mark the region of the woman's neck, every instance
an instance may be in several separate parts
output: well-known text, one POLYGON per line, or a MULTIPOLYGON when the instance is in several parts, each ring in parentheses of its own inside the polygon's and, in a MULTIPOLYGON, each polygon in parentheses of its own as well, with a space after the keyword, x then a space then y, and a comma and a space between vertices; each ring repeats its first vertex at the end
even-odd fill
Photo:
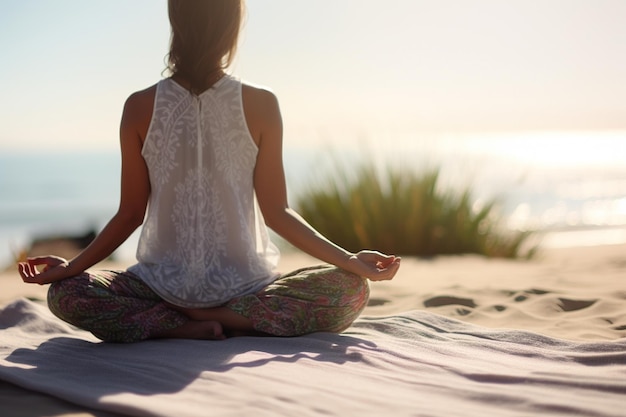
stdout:
POLYGON ((191 86, 193 85, 186 76, 177 73, 171 76, 171 78, 184 88, 195 94, 199 94, 213 87, 214 84, 222 78, 225 74, 223 70, 219 70, 219 71, 211 74, 203 81, 202 85, 191 86))

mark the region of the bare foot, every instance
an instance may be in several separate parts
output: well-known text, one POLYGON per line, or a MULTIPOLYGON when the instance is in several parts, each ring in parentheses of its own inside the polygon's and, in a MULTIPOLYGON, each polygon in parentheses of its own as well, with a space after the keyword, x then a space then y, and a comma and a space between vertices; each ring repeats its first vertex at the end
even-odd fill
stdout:
POLYGON ((185 339, 208 340, 222 340, 226 338, 221 324, 216 321, 202 321, 190 320, 178 327, 164 332, 156 336, 158 338, 174 338, 185 339))
POLYGON ((224 329, 228 329, 228 337, 231 337, 231 333, 234 335, 252 335, 257 333, 254 328, 252 321, 248 318, 224 306, 205 308, 187 308, 181 307, 165 302, 168 307, 185 315, 192 321, 201 322, 217 322, 222 326, 221 334, 225 333, 224 329))
POLYGON ((197 332, 198 339, 211 340, 222 340, 226 338, 224 334, 223 327, 219 322, 215 321, 198 321, 196 327, 197 325, 197 332))

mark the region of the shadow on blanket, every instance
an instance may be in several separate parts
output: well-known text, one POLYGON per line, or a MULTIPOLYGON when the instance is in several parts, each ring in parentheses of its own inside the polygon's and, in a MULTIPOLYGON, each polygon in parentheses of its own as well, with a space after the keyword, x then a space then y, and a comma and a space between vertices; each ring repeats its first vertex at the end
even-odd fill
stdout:
POLYGON ((393 316, 361 318, 343 335, 320 333, 294 338, 235 338, 222 341, 158 340, 126 345, 102 343, 86 332, 74 328, 58 320, 42 305, 21 299, 0 310, 0 379, 29 389, 46 393, 80 405, 135 416, 190 416, 247 414, 264 415, 330 415, 393 416, 426 415, 434 416, 467 415, 522 416, 540 414, 551 417, 569 415, 622 416, 626 388, 626 339, 606 342, 582 343, 556 339, 525 331, 483 328, 427 312, 413 311, 393 316))
POLYGON ((363 352, 349 351, 353 346, 363 350, 376 350, 376 344, 366 340, 344 335, 328 334, 312 343, 290 343, 278 344, 274 341, 265 344, 265 338, 248 338, 253 340, 244 341, 240 338, 214 342, 185 340, 171 341, 149 341, 132 344, 115 344, 83 340, 72 337, 55 337, 44 342, 35 348, 17 348, 6 357, 6 362, 22 365, 11 370, 20 380, 32 380, 57 374, 60 380, 83 379, 86 384, 101 377, 109 382, 96 393, 92 391, 92 395, 104 396, 122 392, 143 395, 152 395, 168 392, 179 392, 205 372, 226 372, 238 367, 252 368, 266 365, 271 362, 293 363, 305 360, 341 365, 347 362, 358 362, 363 360, 363 352), (123 363, 135 363, 148 370, 160 369, 154 373, 168 383, 145 384, 147 374, 136 368, 123 366, 123 363), (72 370, 60 369, 59 364, 66 361, 69 356, 74 364, 72 370), (254 355, 242 355, 252 351, 254 355), (168 367, 163 366, 164 362, 168 363, 168 367))
MULTIPOLYGON (((90 387, 90 395, 102 397, 119 393, 130 393, 145 396, 167 393, 179 392, 205 372, 226 372, 238 367, 252 368, 266 365, 271 362, 293 363, 306 360, 340 365, 363 360, 363 351, 376 350, 376 344, 371 341, 346 335, 326 334, 313 340, 300 338, 279 338, 282 342, 276 344, 276 338, 259 338, 249 337, 228 339, 224 341, 154 340, 131 344, 115 344, 101 342, 88 333, 55 319, 43 305, 23 300, 10 305, 3 311, 0 329, 21 329, 23 333, 42 336, 66 333, 71 336, 52 337, 33 347, 18 347, 5 357, 5 364, 0 366, 0 376, 7 371, 12 376, 6 379, 21 386, 24 381, 63 381, 66 385, 70 380, 90 387), (71 369, 61 365, 68 363, 68 358, 71 363, 71 369), (93 384, 94 381, 107 381, 106 384, 93 384), (358 351, 349 351, 353 347, 359 347, 358 351), (19 365, 10 368, 6 363, 19 365)), ((22 342, 28 344, 28 337, 23 337, 22 342)))

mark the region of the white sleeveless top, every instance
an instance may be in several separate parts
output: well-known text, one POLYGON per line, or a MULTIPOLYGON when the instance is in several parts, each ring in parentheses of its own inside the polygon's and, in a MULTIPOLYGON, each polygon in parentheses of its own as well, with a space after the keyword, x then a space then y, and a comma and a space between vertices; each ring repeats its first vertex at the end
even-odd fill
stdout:
POLYGON ((218 306, 237 296, 255 292, 275 280, 278 275, 274 270, 280 256, 275 246, 270 242, 265 224, 257 203, 253 186, 253 175, 258 149, 249 132, 243 111, 241 82, 227 74, 211 88, 197 97, 171 79, 164 79, 157 84, 153 114, 142 152, 149 171, 151 191, 147 214, 140 237, 137 253, 138 263, 128 270, 137 275, 161 297, 172 304, 190 308, 218 306))

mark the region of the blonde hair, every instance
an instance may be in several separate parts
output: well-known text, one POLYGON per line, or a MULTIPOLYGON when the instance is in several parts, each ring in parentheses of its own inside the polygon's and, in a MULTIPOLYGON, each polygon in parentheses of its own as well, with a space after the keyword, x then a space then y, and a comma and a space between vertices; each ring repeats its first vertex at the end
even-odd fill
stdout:
POLYGON ((242 19, 244 5, 242 0, 168 0, 168 11, 171 28, 170 50, 167 59, 167 70, 172 76, 176 75, 188 82, 190 91, 197 94, 209 88, 232 62, 235 56, 242 19))

